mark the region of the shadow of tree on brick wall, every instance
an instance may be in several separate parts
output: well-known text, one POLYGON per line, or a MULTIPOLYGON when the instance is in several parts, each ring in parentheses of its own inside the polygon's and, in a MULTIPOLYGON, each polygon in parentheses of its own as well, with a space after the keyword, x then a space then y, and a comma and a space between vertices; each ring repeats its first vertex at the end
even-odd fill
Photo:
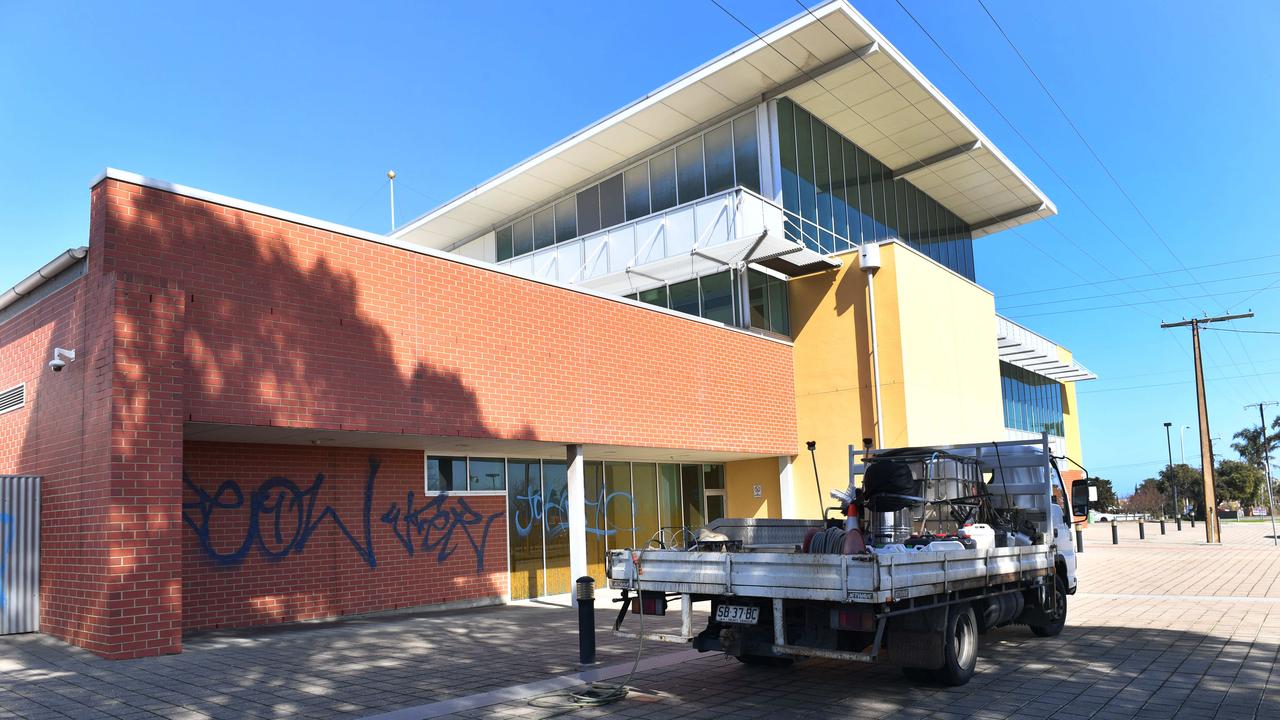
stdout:
MULTIPOLYGON (((108 180, 94 189, 88 282, 107 286, 90 311, 114 314, 111 342, 88 338, 95 351, 79 357, 84 372, 109 381, 114 400, 107 421, 113 428, 105 505, 93 510, 98 539, 85 535, 81 542, 102 542, 101 530, 113 521, 141 523, 132 540, 110 550, 115 562, 102 589, 106 597, 126 586, 145 588, 153 601, 110 613, 114 638, 92 648, 126 657, 142 644, 167 650, 144 618, 161 610, 161 622, 180 628, 183 525, 182 451, 185 429, 234 424, 255 442, 290 442, 278 429, 297 428, 326 432, 340 446, 345 432, 381 433, 381 443, 403 435, 405 449, 421 445, 413 436, 538 440, 528 424, 498 433, 486 419, 474 393, 455 370, 427 362, 429 342, 467 342, 461 330, 442 327, 435 308, 418 306, 409 260, 386 262, 390 250, 361 239, 345 238, 335 247, 327 233, 155 190, 108 180), (375 258, 385 274, 375 273, 375 258)), ((74 641, 88 644, 86 638, 61 632, 74 641)), ((172 627, 158 632, 173 639, 172 627)), ((46 597, 63 595, 52 587, 46 597)))

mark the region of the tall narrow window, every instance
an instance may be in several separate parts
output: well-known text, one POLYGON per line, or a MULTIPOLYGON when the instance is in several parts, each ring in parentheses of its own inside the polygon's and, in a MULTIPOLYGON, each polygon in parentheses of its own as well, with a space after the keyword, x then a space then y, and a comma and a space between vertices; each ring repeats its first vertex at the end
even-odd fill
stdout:
POLYGON ((542 528, 545 541, 546 571, 545 585, 547 594, 567 593, 571 589, 569 524, 568 517, 568 496, 567 467, 564 462, 543 461, 542 466, 543 488, 542 511, 542 528))
POLYGON ((560 243, 571 239, 577 236, 576 217, 576 205, 574 197, 570 197, 557 203, 554 207, 555 231, 555 242, 560 243))
POLYGON ((647 547, 650 540, 658 536, 659 526, 659 503, 657 481, 657 465, 649 463, 633 463, 632 468, 633 498, 636 520, 636 542, 638 547, 647 547))
POLYGON ((784 98, 777 103, 779 131, 779 162, 780 166, 783 203, 786 212, 785 231, 787 239, 796 242, 801 242, 801 229, 797 217, 800 210, 798 166, 796 146, 795 107, 792 102, 784 98))
POLYGON ((533 225, 531 217, 525 217, 516 221, 512 226, 514 255, 518 256, 530 252, 534 249, 533 232, 533 225))
POLYGON ((733 120, 733 138, 736 178, 736 184, 756 192, 760 192, 760 176, 756 116, 754 112, 733 120))
POLYGON ((624 172, 626 216, 629 221, 650 214, 649 178, 648 163, 642 163, 624 172))
POLYGON ((701 479, 701 465, 681 465, 681 482, 682 504, 685 526, 694 531, 705 524, 705 513, 703 491, 701 479))
POLYGON ((731 276, 729 270, 700 278, 701 279, 702 314, 705 318, 728 324, 734 324, 734 317, 733 298, 731 276))
POLYGON ((548 207, 533 214, 533 223, 534 241, 535 249, 540 249, 549 246, 554 243, 554 219, 553 208, 548 207))
POLYGON ((636 548, 633 492, 631 484, 630 463, 622 462, 605 462, 606 514, 609 524, 609 532, 607 536, 607 542, 610 549, 636 548))
POLYGON ((598 185, 594 185, 578 193, 576 198, 578 231, 580 235, 586 235, 601 229, 600 218, 600 190, 598 185))
POLYGON ((660 464, 659 469, 659 507, 664 538, 668 544, 677 547, 684 547, 687 536, 681 530, 686 524, 683 517, 680 466, 675 464, 660 464))
POLYGON ((545 504, 541 479, 540 465, 537 460, 512 460, 509 466, 511 471, 507 513, 510 549, 510 564, 509 573, 512 599, 521 599, 537 597, 544 594, 544 559, 543 554, 544 530, 540 515, 545 504))
POLYGON ((656 213, 677 205, 677 192, 674 150, 669 150, 649 160, 652 211, 656 213))
POLYGON ((600 183, 600 202, 601 224, 604 229, 625 222, 625 212, 623 178, 620 173, 600 183))
POLYGON ((496 258, 499 263, 512 258, 514 254, 513 250, 512 231, 511 225, 497 229, 495 233, 496 249, 496 258))
POLYGON ((707 193, 712 194, 726 190, 734 186, 734 162, 732 125, 727 123, 703 134, 707 193))
POLYGON ((704 197, 706 193, 705 184, 702 145, 702 137, 697 137, 676 148, 678 191, 678 201, 682 204, 704 197))

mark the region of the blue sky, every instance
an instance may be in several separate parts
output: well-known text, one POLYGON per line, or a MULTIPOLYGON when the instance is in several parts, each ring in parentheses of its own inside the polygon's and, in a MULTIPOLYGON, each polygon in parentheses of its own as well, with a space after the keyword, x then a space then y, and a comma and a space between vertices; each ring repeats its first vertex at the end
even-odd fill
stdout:
MULTIPOLYGON (((396 169, 400 221, 419 214, 746 39, 746 31, 706 0, 613 4, 593 2, 505 3, 502 13, 483 3, 16 3, 0 0, 0 288, 7 288, 61 250, 87 241, 88 183, 103 167, 112 166, 362 228, 385 232, 388 222, 385 171, 396 169)), ((1033 3, 987 0, 990 8, 1169 246, 1168 251, 1103 174, 974 1, 903 0, 1026 138, 1123 241, 1106 229, 949 63, 892 0, 868 0, 855 5, 1058 204, 1060 218, 977 241, 978 280, 996 293, 1000 309, 1072 350, 1103 379, 1080 386, 1086 466, 1126 490, 1165 462, 1164 420, 1187 426, 1187 458, 1198 457, 1188 331, 1159 330, 1159 320, 1251 307, 1259 316, 1234 328, 1280 331, 1280 250, 1273 239, 1280 220, 1277 179, 1280 53, 1274 40, 1280 9, 1275 3, 1111 2, 1033 3), (1082 284, 1181 268, 1199 269, 1096 285, 1082 284)), ((1229 435, 1257 418, 1243 404, 1280 398, 1280 335, 1205 332, 1211 419, 1218 450, 1230 455, 1229 435)), ((721 0, 753 28, 761 31, 800 11, 794 0, 721 0)))

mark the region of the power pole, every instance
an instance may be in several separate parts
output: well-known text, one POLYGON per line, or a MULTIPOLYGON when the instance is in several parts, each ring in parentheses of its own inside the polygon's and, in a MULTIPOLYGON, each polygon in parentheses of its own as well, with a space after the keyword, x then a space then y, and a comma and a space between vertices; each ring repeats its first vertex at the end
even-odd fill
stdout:
POLYGON ((1169 464, 1169 479, 1173 492, 1174 514, 1175 518, 1180 517, 1180 513, 1178 501, 1178 492, 1176 478, 1174 468, 1172 463, 1171 440, 1170 430, 1172 422, 1164 422, 1164 426, 1166 430, 1167 445, 1169 464))
POLYGON ((1260 441, 1264 456, 1263 462, 1264 466, 1268 496, 1268 511, 1272 529, 1273 545, 1280 545, 1280 537, 1277 537, 1274 503, 1270 465, 1270 456, 1264 407, 1280 405, 1280 402, 1272 401, 1262 401, 1262 402, 1246 405, 1245 409, 1257 406, 1260 416, 1260 441))
POLYGON ((1193 352, 1202 461, 1202 469, 1206 518, 1206 541, 1210 543, 1221 542, 1220 531, 1216 508, 1216 498, 1213 486, 1213 464, 1200 344, 1200 325, 1255 317, 1252 312, 1242 314, 1200 318, 1171 323, 1162 323, 1161 328, 1192 326, 1193 352))

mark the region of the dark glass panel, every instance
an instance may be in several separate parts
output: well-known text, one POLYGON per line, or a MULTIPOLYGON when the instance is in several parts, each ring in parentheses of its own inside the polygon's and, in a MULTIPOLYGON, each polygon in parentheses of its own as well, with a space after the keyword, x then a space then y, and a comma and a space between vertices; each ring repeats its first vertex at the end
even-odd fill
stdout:
POLYGON ((496 244, 496 259, 500 262, 512 258, 514 254, 513 249, 513 236, 511 226, 507 226, 499 229, 495 232, 496 244))
POLYGON ((851 241, 860 244, 869 232, 870 221, 863 209, 860 184, 865 181, 860 174, 861 170, 858 163, 858 154, 855 146, 846 140, 842 143, 846 178, 846 204, 848 205, 849 229, 851 241))
POLYGON ((682 510, 682 498, 680 474, 680 466, 675 464, 661 464, 658 469, 659 473, 658 485, 659 493, 660 520, 664 536, 670 546, 683 547, 686 542, 686 535, 679 530, 685 526, 682 510))
POLYGON ((702 309, 701 313, 703 317, 727 324, 734 324, 733 292, 730 271, 715 274, 701 277, 702 309))
POLYGON ((462 457, 437 457, 433 456, 428 458, 427 465, 427 491, 432 492, 459 492, 467 490, 466 477, 466 459, 462 457))
POLYGON ((717 489, 721 490, 725 489, 724 478, 724 466, 716 464, 703 464, 703 480, 705 489, 717 489))
POLYGON ((733 120, 733 135, 736 181, 738 185, 760 193, 760 175, 756 116, 754 112, 733 120))
POLYGON ((638 295, 638 300, 653 305, 664 307, 668 307, 668 294, 666 285, 642 291, 638 295))
MULTIPOLYGON (((816 173, 814 165, 812 120, 810 114, 797 106, 795 112, 800 209, 800 214, 803 220, 816 223, 817 219, 817 204, 816 173)), ((816 233, 813 240, 816 244, 816 233)))
POLYGON ((576 198, 578 231, 580 235, 585 235, 601 229, 600 218, 600 191, 598 185, 594 185, 578 193, 576 198))
MULTIPOLYGON (((828 138, 828 150, 831 178, 831 197, 833 221, 832 229, 835 234, 844 240, 849 239, 846 196, 846 182, 842 146, 843 148, 843 138, 833 130, 829 129, 828 138)), ((848 244, 842 241, 838 245, 837 250, 844 250, 848 248, 848 244)))
POLYGON ((623 177, 620 173, 600 183, 600 204, 601 228, 607 228, 625 222, 623 177))
POLYGON ((670 295, 670 309, 693 315, 699 315, 699 293, 697 280, 693 279, 674 284, 669 287, 670 295))
POLYGON ((629 169, 624 173, 626 217, 629 221, 650 214, 649 191, 649 175, 647 162, 629 169))
POLYGON ((576 213, 576 199, 571 197, 557 203, 554 207, 555 227, 555 239, 556 243, 567 241, 577 236, 576 213))
POLYGON ((532 217, 526 217, 518 220, 512 225, 513 237, 513 247, 514 255, 517 256, 530 252, 534 249, 532 217))
MULTIPOLYGON (((821 229, 829 231, 833 229, 832 210, 830 159, 828 144, 828 128, 814 118, 812 122, 814 166, 814 179, 816 194, 816 222, 821 229)), ((823 251, 829 251, 829 238, 820 241, 823 251)))
POLYGON ((702 143, 701 137, 697 137, 682 144, 675 149, 677 165, 678 202, 682 204, 704 197, 706 193, 704 174, 702 143))
POLYGON ((533 214, 533 232, 535 249, 540 249, 549 246, 554 243, 554 217, 552 207, 548 207, 533 214))
POLYGON ((707 494, 706 498, 707 514, 707 521, 711 522, 725 517, 726 511, 725 505, 726 497, 722 494, 707 494))
POLYGON ((608 525, 604 503, 603 465, 599 462, 584 462, 584 498, 586 517, 586 538, 589 572, 598 584, 605 582, 605 565, 606 545, 605 536, 608 525))
POLYGON ((510 543, 510 564, 509 573, 512 599, 522 599, 541 596, 543 592, 544 559, 543 554, 543 524, 541 520, 543 505, 540 465, 538 461, 512 460, 510 464, 510 488, 507 511, 510 543))
POLYGON ((674 150, 670 150, 649 160, 652 212, 658 212, 677 205, 677 193, 674 150))
POLYGON ((506 489, 506 472, 504 460, 500 458, 471 458, 469 462, 469 491, 500 491, 506 489))
POLYGON ((735 184, 734 173, 733 134, 731 124, 725 124, 703 134, 703 143, 707 194, 712 194, 732 188, 735 184))
POLYGON ((749 319, 750 327, 769 329, 768 300, 767 276, 755 270, 748 270, 749 319))
MULTIPOLYGON (((781 175, 783 206, 788 213, 800 214, 798 167, 795 140, 796 134, 794 118, 795 105, 785 98, 778 102, 779 142, 779 160, 781 175)), ((786 237, 794 242, 800 242, 799 226, 795 222, 792 216, 788 215, 786 222, 786 237)))
POLYGON ((770 278, 768 283, 769 307, 769 330, 789 336, 789 308, 787 290, 787 282, 776 278, 770 278))

